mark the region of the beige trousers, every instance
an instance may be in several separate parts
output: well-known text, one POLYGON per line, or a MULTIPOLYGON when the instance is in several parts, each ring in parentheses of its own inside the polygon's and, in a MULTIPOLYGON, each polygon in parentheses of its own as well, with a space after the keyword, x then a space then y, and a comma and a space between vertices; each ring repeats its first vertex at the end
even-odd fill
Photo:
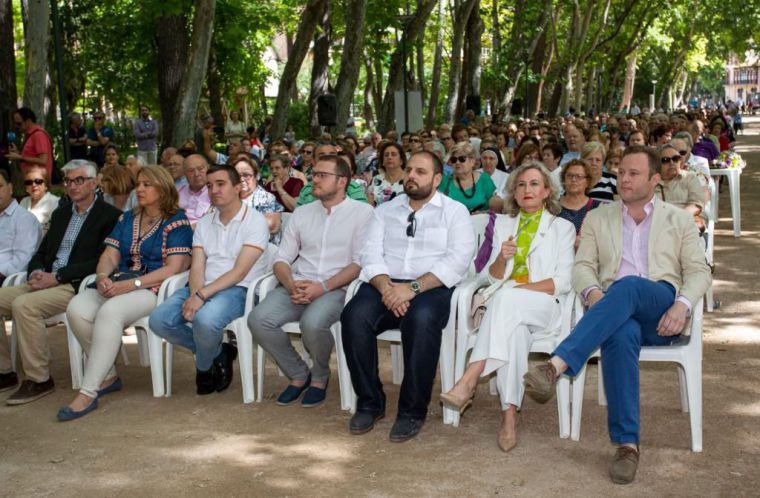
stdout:
POLYGON ((86 289, 71 300, 67 310, 67 317, 72 330, 87 355, 84 376, 80 392, 95 398, 102 382, 117 375, 113 365, 121 347, 124 329, 141 318, 148 316, 156 306, 157 298, 151 291, 143 289, 133 291, 110 298, 105 298, 93 289, 86 289))
MULTIPOLYGON (((27 284, 12 287, 0 288, 0 315, 11 316, 15 321, 19 352, 26 378, 35 382, 44 382, 50 378, 50 355, 45 320, 66 311, 66 307, 74 295, 74 287, 67 283, 43 290, 35 291, 27 284)), ((0 339, 0 373, 11 372, 11 361, 9 344, 5 332, 0 339)))

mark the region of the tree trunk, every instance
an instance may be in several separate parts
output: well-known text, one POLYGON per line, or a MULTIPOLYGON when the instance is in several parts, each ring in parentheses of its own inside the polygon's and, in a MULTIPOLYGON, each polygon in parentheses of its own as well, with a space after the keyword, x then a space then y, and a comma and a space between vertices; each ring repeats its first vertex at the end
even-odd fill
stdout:
POLYGON ((347 121, 351 113, 351 106, 358 81, 361 65, 361 58, 364 51, 364 27, 366 18, 367 0, 352 0, 347 4, 346 18, 352 21, 347 23, 341 60, 341 66, 336 86, 337 110, 337 121, 336 132, 341 133, 345 131, 347 121))
POLYGON ((415 45, 417 78, 417 86, 421 95, 422 106, 424 107, 427 100, 425 80, 425 63, 424 54, 425 50, 424 39, 424 30, 415 45))
MULTIPOLYGON (((184 15, 176 15, 172 14, 159 17, 156 22, 157 63, 158 89, 162 123, 162 134, 163 146, 171 145, 174 132, 174 114, 177 106, 182 78, 187 66, 188 52, 187 20, 184 15)), ((202 143, 196 145, 202 148, 202 143)), ((195 124, 195 118, 191 121, 195 124)))
POLYGON ((383 114, 383 90, 384 86, 383 75, 383 65, 380 59, 376 57, 371 63, 368 62, 369 66, 373 68, 373 102, 376 119, 378 123, 378 129, 380 129, 383 114))
POLYGON ((537 81, 529 83, 528 88, 528 95, 526 99, 532 110, 537 113, 540 111, 540 89, 543 83, 545 60, 546 47, 547 37, 546 30, 542 30, 537 43, 533 56, 531 66, 531 70, 533 74, 538 76, 537 81))
POLYGON ((25 69, 24 92, 23 100, 24 106, 31 108, 37 115, 41 123, 44 122, 46 78, 49 72, 48 54, 49 50, 50 26, 50 19, 49 4, 47 0, 22 0, 24 29, 25 37, 24 44, 26 65, 25 69))
POLYGON ((433 68, 431 80, 430 95, 428 103, 427 115, 425 122, 428 129, 432 128, 436 122, 440 88, 440 81, 442 69, 442 62, 443 40, 445 35, 444 18, 444 9, 446 4, 446 0, 439 0, 437 17, 438 29, 435 46, 433 68))
POLYGON ((364 67, 366 73, 364 91, 364 95, 363 116, 367 124, 368 128, 373 130, 376 129, 373 106, 373 95, 374 77, 371 63, 365 52, 364 67))
MULTIPOLYGON (((399 43, 391 56, 391 60, 389 70, 388 80, 382 103, 382 111, 379 117, 379 128, 382 134, 393 128, 394 118, 394 93, 398 88, 402 86, 403 68, 403 58, 402 43, 399 43)), ((423 4, 419 6, 417 11, 407 25, 401 37, 408 42, 417 38, 424 29, 427 19, 438 0, 424 0, 423 4)))
POLYGON ((189 60, 180 87, 180 95, 177 107, 174 114, 175 118, 174 132, 172 138, 172 145, 179 146, 183 142, 193 136, 196 120, 197 109, 209 58, 209 54, 213 32, 213 25, 216 0, 196 0, 189 60))
POLYGON ((309 0, 301 15, 294 43, 280 78, 272 125, 270 131, 270 138, 274 141, 283 137, 287 126, 287 118, 290 100, 293 91, 296 86, 298 73, 310 46, 317 24, 321 20, 328 3, 327 0, 309 0))
POLYGON ((462 0, 454 10, 452 17, 453 24, 449 72, 449 80, 446 105, 444 109, 444 121, 451 122, 455 119, 457 112, 457 106, 460 98, 462 66, 463 62, 462 57, 462 48, 464 44, 465 29, 472 10, 478 0, 462 0))
POLYGON ((309 99, 309 122, 310 134, 312 138, 317 138, 321 136, 322 132, 322 128, 319 123, 318 114, 318 97, 329 92, 329 77, 330 47, 332 34, 331 15, 331 9, 328 3, 322 14, 321 20, 319 22, 319 28, 315 30, 312 54, 312 68, 309 99))
POLYGON ((626 68, 625 79, 623 87, 623 96, 621 104, 621 109, 624 107, 630 110, 634 88, 636 69, 637 54, 635 52, 630 55, 627 61, 626 68))
MULTIPOLYGON (((14 47, 13 13, 11 0, 0 0, 0 144, 5 145, 8 131, 12 130, 12 114, 17 106, 17 96, 14 47)), ((0 163, 6 160, 0 159, 0 163)))
MULTIPOLYGON (((210 49, 208 65, 206 73, 206 84, 209 96, 209 105, 211 114, 217 126, 224 126, 223 113, 221 79, 217 65, 216 58, 214 51, 210 49)), ((231 109, 227 109, 228 117, 231 109)))
POLYGON ((484 24, 480 14, 480 0, 476 0, 469 17, 466 28, 466 49, 465 53, 466 61, 464 76, 463 92, 460 92, 459 101, 456 117, 459 117, 464 114, 466 98, 468 95, 479 96, 482 70, 481 60, 482 48, 482 43, 481 39, 484 29, 484 24))

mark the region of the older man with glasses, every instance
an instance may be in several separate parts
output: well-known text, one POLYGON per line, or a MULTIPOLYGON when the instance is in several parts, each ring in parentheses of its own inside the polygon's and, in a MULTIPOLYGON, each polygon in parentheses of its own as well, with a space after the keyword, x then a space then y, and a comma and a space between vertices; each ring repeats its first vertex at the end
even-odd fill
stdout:
MULTIPOLYGON (((17 391, 5 401, 9 405, 18 405, 31 402, 54 391, 54 383, 50 373, 50 362, 45 320, 66 311, 69 302, 77 292, 82 279, 94 272, 103 247, 103 241, 116 224, 121 212, 95 195, 97 170, 93 163, 83 160, 72 160, 62 170, 67 193, 72 202, 56 209, 51 216, 49 229, 27 267, 28 279, 24 284, 0 289, 0 315, 11 315, 15 321, 20 354, 26 377, 17 391)), ((4 339, 0 341, 0 391, 14 388, 18 382, 17 374, 11 371, 11 358, 4 339)))

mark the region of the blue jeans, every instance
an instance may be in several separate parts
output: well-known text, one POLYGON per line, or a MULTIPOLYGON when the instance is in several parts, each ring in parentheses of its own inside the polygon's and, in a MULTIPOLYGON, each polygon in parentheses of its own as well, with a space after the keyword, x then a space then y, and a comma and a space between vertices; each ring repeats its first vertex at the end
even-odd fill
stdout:
POLYGON ((675 292, 673 286, 663 281, 657 282, 634 276, 627 276, 612 284, 603 298, 588 310, 572 332, 552 353, 566 362, 568 366, 566 374, 574 377, 584 365, 591 354, 601 345, 604 385, 608 403, 608 430, 612 442, 617 444, 630 443, 639 444, 640 417, 639 412, 639 355, 642 346, 659 346, 671 344, 681 336, 662 337, 658 335, 656 329, 662 315, 675 303, 675 292))
POLYGON ((247 289, 238 285, 216 293, 200 308, 194 317, 192 323, 188 324, 182 315, 182 307, 189 294, 189 286, 178 290, 151 313, 149 323, 151 330, 172 344, 187 348, 195 354, 196 369, 207 372, 212 367, 213 361, 221 352, 224 327, 244 313, 247 289))

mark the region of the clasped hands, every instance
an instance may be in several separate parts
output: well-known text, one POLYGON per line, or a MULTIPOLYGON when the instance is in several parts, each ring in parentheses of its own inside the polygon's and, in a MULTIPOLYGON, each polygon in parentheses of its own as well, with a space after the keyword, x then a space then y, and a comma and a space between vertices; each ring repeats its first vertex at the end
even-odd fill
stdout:
POLYGON ((28 279, 27 283, 32 289, 34 291, 42 290, 56 286, 58 283, 53 273, 44 272, 40 270, 36 270, 31 273, 28 279))
MULTIPOLYGON (((688 318, 689 309, 683 302, 676 300, 674 304, 663 314, 658 323, 656 330, 659 336, 667 337, 677 335, 681 333, 685 326, 688 318)), ((587 299, 589 308, 604 297, 604 293, 599 289, 594 289, 588 294, 587 299)))
POLYGON ((309 280, 297 280, 293 282, 290 294, 292 304, 308 305, 323 294, 326 293, 320 282, 309 280))
POLYGON ((382 292, 382 301, 385 306, 394 313, 397 318, 404 316, 408 310, 410 305, 410 301, 415 297, 415 294, 408 283, 395 283, 389 280, 382 292))
POLYGON ((110 298, 127 293, 135 289, 134 284, 132 280, 114 281, 107 277, 97 280, 96 285, 97 290, 100 295, 106 298, 110 298))

